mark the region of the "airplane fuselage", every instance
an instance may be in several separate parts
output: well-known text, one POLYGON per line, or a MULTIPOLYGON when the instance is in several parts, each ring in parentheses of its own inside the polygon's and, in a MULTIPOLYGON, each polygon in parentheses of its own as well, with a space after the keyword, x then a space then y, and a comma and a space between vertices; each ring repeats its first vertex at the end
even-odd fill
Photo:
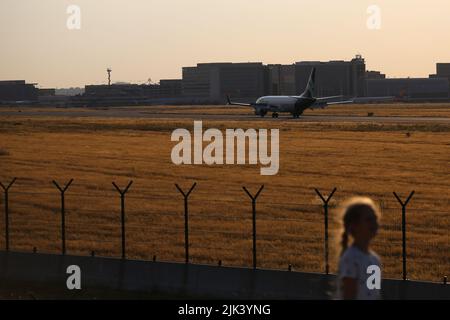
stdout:
POLYGON ((270 106, 270 111, 275 112, 286 112, 291 113, 295 115, 300 115, 306 109, 312 106, 316 102, 316 98, 309 98, 301 96, 263 96, 256 101, 255 110, 258 111, 258 106, 262 107, 270 106))

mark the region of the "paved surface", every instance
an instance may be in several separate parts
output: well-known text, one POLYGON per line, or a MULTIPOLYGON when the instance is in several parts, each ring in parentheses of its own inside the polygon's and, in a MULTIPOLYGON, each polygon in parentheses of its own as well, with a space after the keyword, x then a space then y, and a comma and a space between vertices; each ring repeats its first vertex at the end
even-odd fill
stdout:
POLYGON ((426 123, 439 123, 450 124, 450 118, 438 117, 391 116, 393 117, 379 116, 347 116, 325 115, 304 115, 297 119, 293 119, 289 114, 281 114, 279 119, 273 119, 269 116, 264 118, 259 117, 252 114, 237 114, 232 112, 225 114, 222 109, 215 114, 210 112, 205 113, 199 108, 197 112, 193 112, 191 107, 190 112, 186 112, 187 107, 180 107, 178 111, 172 110, 163 112, 155 111, 155 107, 151 110, 143 108, 129 107, 131 108, 87 109, 82 109, 78 111, 74 109, 27 110, 24 108, 19 111, 18 110, 4 111, 0 112, 0 116, 39 116, 62 117, 90 117, 113 118, 135 118, 158 119, 224 120, 243 121, 289 121, 312 122, 387 122, 426 123))

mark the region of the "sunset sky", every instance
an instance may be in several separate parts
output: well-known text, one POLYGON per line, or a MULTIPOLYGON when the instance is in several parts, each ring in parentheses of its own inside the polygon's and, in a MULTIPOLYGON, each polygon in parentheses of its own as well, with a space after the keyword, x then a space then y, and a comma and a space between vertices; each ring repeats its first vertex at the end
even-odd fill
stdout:
POLYGON ((166 78, 181 78, 181 67, 194 65, 199 62, 243 62, 252 61, 289 64, 306 60, 348 60, 358 53, 363 54, 369 70, 380 70, 390 77, 425 76, 435 72, 435 62, 450 62, 450 1, 446 0, 247 0, 7 0, 0 0, 0 80, 21 79, 39 83, 41 87, 66 87, 106 83, 106 67, 112 67, 112 80, 141 83, 150 78, 154 81, 166 78), (69 30, 65 24, 69 16, 65 9, 73 4, 81 8, 81 30, 69 30), (369 5, 378 5, 381 10, 381 30, 370 30, 367 26, 369 5))

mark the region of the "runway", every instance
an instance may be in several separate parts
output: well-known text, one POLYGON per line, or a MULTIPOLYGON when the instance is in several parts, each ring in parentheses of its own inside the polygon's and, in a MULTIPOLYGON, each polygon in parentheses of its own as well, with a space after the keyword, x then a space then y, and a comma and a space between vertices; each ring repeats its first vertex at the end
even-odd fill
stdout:
POLYGON ((43 108, 38 110, 23 108, 11 110, 1 110, 0 117, 8 116, 21 117, 53 117, 76 118, 117 118, 150 119, 166 119, 189 120, 246 121, 264 121, 277 122, 284 121, 307 122, 343 122, 402 123, 425 123, 450 124, 450 118, 444 117, 397 116, 382 116, 330 115, 303 115, 298 119, 293 119, 289 114, 280 114, 279 119, 274 119, 269 116, 264 118, 248 113, 239 113, 233 112, 227 113, 222 110, 216 113, 210 112, 204 112, 199 108, 185 112, 190 109, 184 107, 180 107, 176 110, 172 109, 168 111, 159 108, 155 109, 153 106, 151 110, 141 107, 130 107, 122 108, 84 108, 58 109, 54 108, 50 109, 43 108))

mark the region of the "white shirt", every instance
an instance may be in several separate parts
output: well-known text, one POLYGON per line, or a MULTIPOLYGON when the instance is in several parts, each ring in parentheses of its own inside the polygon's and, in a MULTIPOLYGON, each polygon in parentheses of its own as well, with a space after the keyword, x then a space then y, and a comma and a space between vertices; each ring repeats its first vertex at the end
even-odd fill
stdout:
POLYGON ((378 266, 381 271, 381 265, 379 257, 373 252, 366 253, 355 246, 351 246, 345 250, 345 251, 341 257, 339 263, 337 290, 337 299, 343 299, 342 284, 342 278, 352 278, 358 281, 356 300, 373 300, 380 299, 380 289, 369 289, 367 285, 367 280, 372 274, 367 272, 368 267, 374 265, 378 266))

